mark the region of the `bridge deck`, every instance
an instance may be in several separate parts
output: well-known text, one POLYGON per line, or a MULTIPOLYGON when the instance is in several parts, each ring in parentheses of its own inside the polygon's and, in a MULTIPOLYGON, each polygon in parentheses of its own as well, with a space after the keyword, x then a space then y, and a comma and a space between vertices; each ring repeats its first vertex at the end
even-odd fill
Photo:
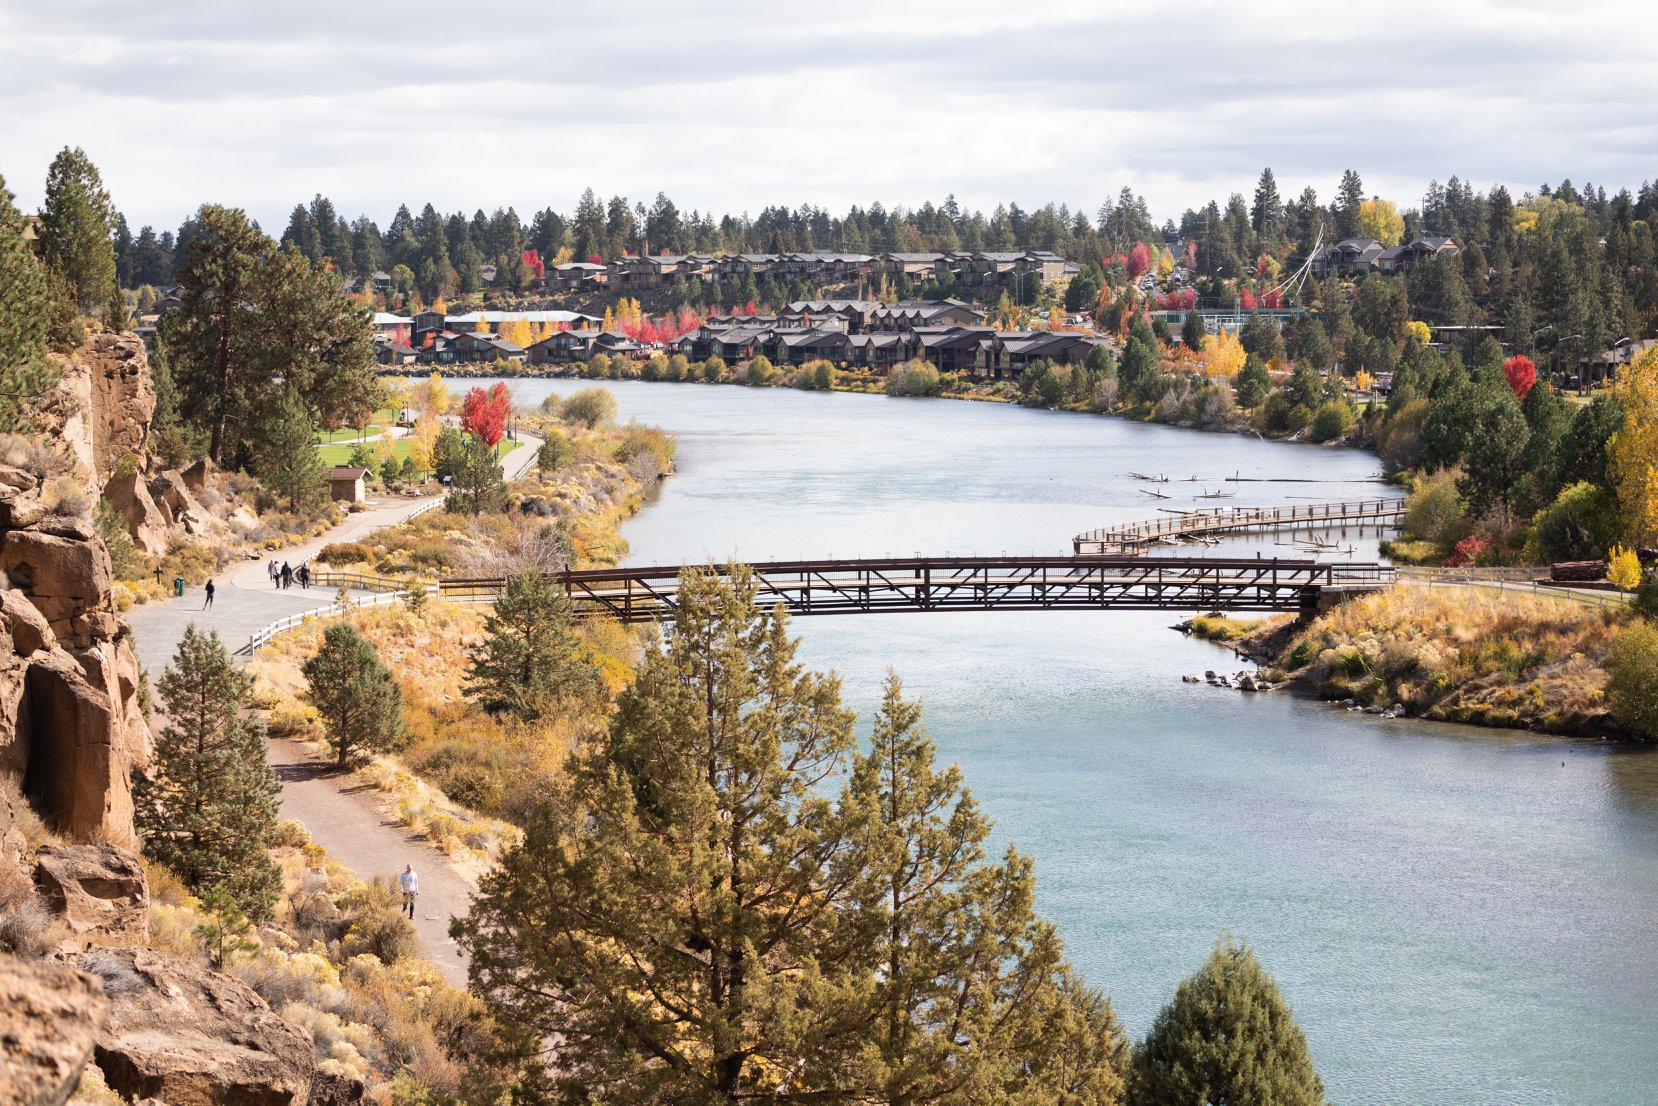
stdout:
MULTIPOLYGON (((793 615, 812 615, 959 610, 1056 609, 1219 609, 1239 611, 1289 611, 1309 609, 1325 588, 1353 591, 1384 587, 1394 578, 1390 567, 1372 564, 1329 564, 1307 559, 1139 558, 1070 557, 950 558, 772 562, 751 565, 762 604, 782 603, 793 615)), ((677 565, 566 572, 560 577, 579 615, 606 615, 632 624, 669 618, 676 606, 681 568, 677 565)), ((499 577, 443 580, 441 595, 474 596, 498 593, 505 584, 499 577)), ((713 565, 703 570, 726 573, 731 566, 713 565)))
POLYGON ((1257 530, 1293 529, 1325 525, 1377 525, 1402 519, 1405 508, 1403 498, 1378 498, 1354 501, 1262 507, 1229 507, 1193 510, 1147 521, 1097 529, 1077 535, 1072 542, 1077 555, 1122 555, 1135 553, 1152 544, 1201 536, 1257 530))

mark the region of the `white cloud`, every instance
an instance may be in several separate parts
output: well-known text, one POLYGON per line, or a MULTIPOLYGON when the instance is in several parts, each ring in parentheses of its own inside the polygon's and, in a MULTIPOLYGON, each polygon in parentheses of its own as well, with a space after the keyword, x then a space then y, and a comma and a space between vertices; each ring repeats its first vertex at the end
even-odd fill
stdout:
POLYGON ((508 1, 471 11, 455 5, 177 2, 137 6, 100 0, 0 0, 0 170, 25 206, 37 204, 46 162, 65 143, 87 148, 132 224, 173 225, 203 200, 236 203, 278 229, 292 205, 322 191, 345 213, 365 211, 384 224, 397 205, 570 210, 584 186, 645 200, 665 190, 683 210, 756 211, 769 204, 914 206, 953 192, 966 207, 1058 201, 1091 210, 1126 183, 1145 193, 1158 217, 1251 187, 1262 165, 1272 165, 1287 196, 1311 182, 1327 199, 1343 168, 1357 168, 1370 189, 1413 205, 1430 179, 1452 176, 1524 189, 1566 176, 1619 188, 1651 177, 1658 81, 1644 51, 1645 5, 1597 0, 1570 5, 1468 0, 1357 5, 1276 1, 1166 4, 868 2, 708 9, 656 0, 599 6, 508 1))

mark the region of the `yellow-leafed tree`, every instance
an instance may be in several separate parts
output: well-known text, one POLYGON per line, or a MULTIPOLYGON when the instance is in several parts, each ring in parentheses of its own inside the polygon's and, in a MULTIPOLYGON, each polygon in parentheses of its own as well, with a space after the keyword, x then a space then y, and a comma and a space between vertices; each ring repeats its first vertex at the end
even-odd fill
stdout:
POLYGON ((1658 350, 1650 350, 1620 371, 1614 394, 1623 411, 1625 423, 1608 445, 1608 474, 1618 497, 1625 533, 1635 547, 1658 544, 1658 350))
POLYGON ((1204 339, 1203 348, 1206 375, 1212 378, 1229 380, 1236 376, 1245 363, 1247 356, 1239 338, 1234 334, 1223 330, 1204 339))
POLYGON ((423 415, 430 415, 435 419, 446 413, 449 406, 449 395, 441 374, 434 372, 414 388, 414 402, 423 415))
POLYGON ((1418 340, 1425 346, 1432 341, 1432 332, 1428 324, 1420 320, 1411 320, 1406 325, 1407 335, 1418 340))
POLYGON ((431 471, 435 443, 441 428, 437 415, 426 411, 416 421, 410 435, 409 455, 413 458, 416 465, 423 471, 431 471))
POLYGON ((1616 546, 1609 552, 1607 575, 1608 580, 1623 591, 1632 591, 1640 584, 1642 576, 1642 567, 1636 550, 1616 546))
POLYGON ((489 333, 490 327, 481 311, 479 317, 474 328, 474 333, 489 333))
POLYGON ((1358 213, 1359 236, 1372 238, 1388 247, 1398 245, 1404 232, 1404 221, 1394 202, 1377 198, 1361 201, 1358 213))

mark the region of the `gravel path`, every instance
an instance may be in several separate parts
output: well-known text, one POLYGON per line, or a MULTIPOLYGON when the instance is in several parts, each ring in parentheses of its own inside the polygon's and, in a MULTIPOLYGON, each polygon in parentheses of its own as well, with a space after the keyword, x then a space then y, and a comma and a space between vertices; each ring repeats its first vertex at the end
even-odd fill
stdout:
MULTIPOLYGON (((304 822, 314 839, 361 878, 400 873, 405 863, 413 863, 422 883, 414 923, 421 950, 457 986, 466 986, 465 962, 447 935, 449 918, 466 912, 473 890, 440 853, 418 841, 380 809, 377 792, 334 770, 331 765, 311 759, 299 744, 273 740, 269 756, 283 784, 282 817, 304 822)), ((330 589, 272 588, 264 561, 235 564, 215 578, 217 593, 212 610, 203 610, 203 588, 189 588, 184 598, 134 607, 125 614, 140 661, 156 680, 164 670, 188 626, 217 630, 233 651, 257 631, 282 618, 329 607, 335 595, 330 589)), ((371 500, 366 510, 352 515, 324 535, 275 555, 296 567, 329 543, 354 540, 401 521, 436 498, 371 500)), ((533 463, 541 439, 525 435, 522 443, 502 460, 508 481, 523 475, 533 463)))

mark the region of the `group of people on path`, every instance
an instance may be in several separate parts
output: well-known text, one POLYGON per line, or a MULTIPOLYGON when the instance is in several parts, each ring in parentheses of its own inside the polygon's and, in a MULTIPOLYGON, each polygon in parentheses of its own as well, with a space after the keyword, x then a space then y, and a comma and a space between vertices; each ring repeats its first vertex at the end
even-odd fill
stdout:
POLYGON ((290 588, 296 580, 304 590, 308 588, 311 578, 311 572, 306 561, 301 563, 297 570, 291 567, 286 561, 279 566, 273 559, 267 566, 269 576, 274 587, 280 590, 290 588))

